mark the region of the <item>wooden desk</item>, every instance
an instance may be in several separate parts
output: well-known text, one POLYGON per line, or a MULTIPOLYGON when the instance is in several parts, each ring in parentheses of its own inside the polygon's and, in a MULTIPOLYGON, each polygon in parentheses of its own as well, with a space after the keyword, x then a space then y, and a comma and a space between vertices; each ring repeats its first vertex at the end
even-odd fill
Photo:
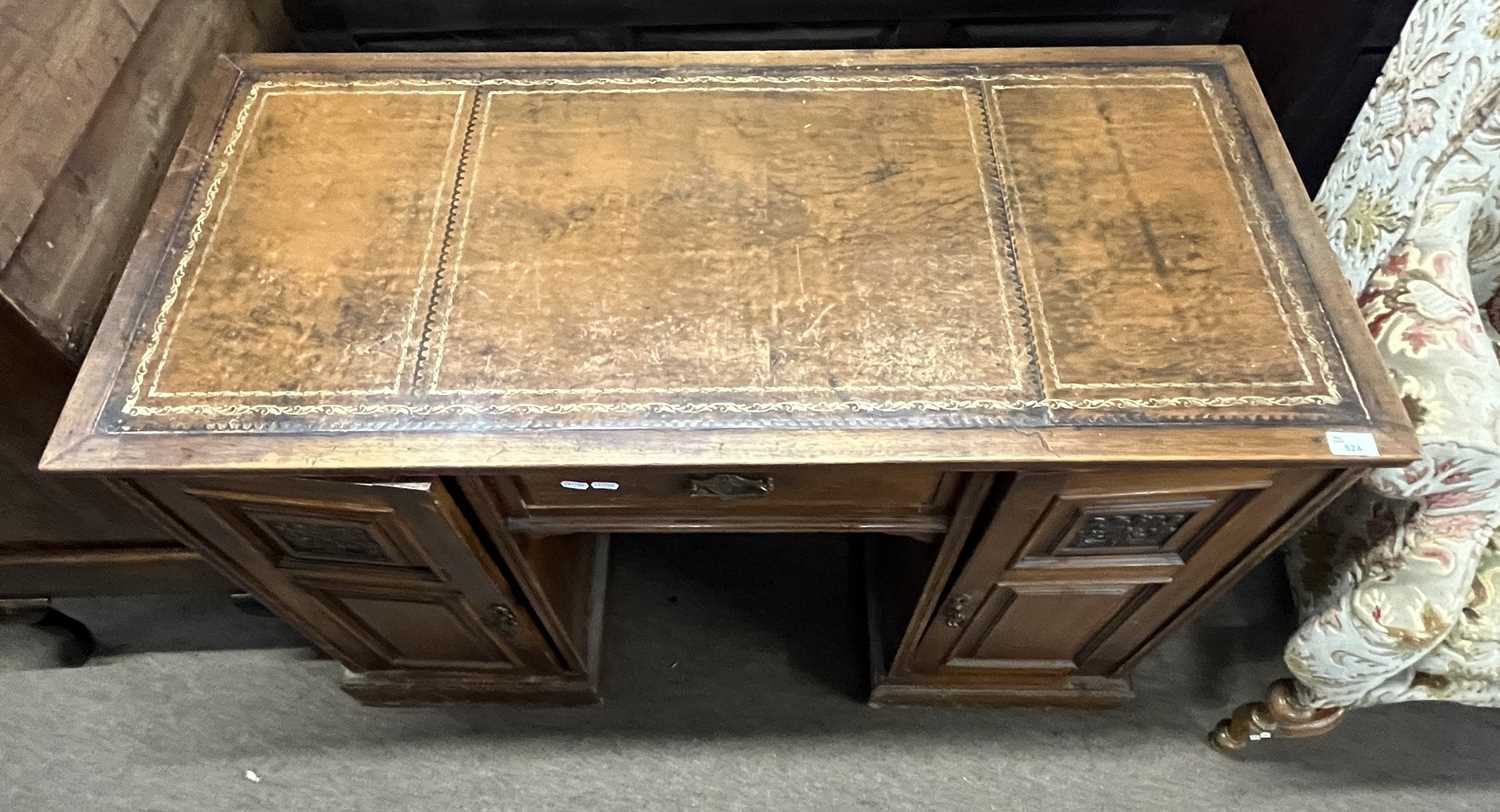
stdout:
POLYGON ((1369 466, 1410 460, 1415 441, 1238 50, 1169 49, 412 56, 267 55, 227 59, 180 152, 44 461, 45 470, 129 475, 131 492, 192 545, 347 666, 346 690, 375 703, 595 698, 607 533, 691 531, 880 532, 867 547, 875 702, 1119 702, 1138 659, 1369 466))

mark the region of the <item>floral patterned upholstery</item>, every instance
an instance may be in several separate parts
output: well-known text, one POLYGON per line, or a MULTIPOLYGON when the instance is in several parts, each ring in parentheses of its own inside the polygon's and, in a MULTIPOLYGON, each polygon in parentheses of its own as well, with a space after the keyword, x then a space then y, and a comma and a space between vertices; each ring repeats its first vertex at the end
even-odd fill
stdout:
POLYGON ((1335 503, 1287 549, 1289 570, 1304 620, 1284 652, 1303 702, 1318 707, 1357 706, 1431 698, 1500 707, 1500 395, 1500 120, 1500 4, 1465 0, 1420 0, 1316 200, 1327 231, 1380 352, 1416 425, 1423 457, 1406 468, 1374 471, 1335 503))

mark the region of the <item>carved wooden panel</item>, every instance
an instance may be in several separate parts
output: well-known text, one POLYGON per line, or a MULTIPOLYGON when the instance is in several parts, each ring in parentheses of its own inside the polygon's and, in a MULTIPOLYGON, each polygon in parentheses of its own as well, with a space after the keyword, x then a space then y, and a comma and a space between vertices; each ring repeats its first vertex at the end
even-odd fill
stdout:
POLYGON ((1024 559, 1059 557, 1144 554, 1157 553, 1176 555, 1191 543, 1198 532, 1231 502, 1264 485, 1251 482, 1244 486, 1217 488, 1211 485, 1200 490, 1145 498, 1133 493, 1118 494, 1069 491, 1057 493, 1041 518, 1035 534, 1025 550, 1024 559))
POLYGON ((351 524, 298 520, 286 517, 257 516, 258 523, 295 556, 302 557, 374 563, 390 563, 381 545, 367 527, 351 524))
POLYGON ((410 527, 389 507, 367 501, 310 498, 278 493, 270 494, 247 489, 190 488, 187 492, 209 505, 225 523, 235 526, 246 539, 253 541, 276 567, 336 571, 342 566, 352 564, 405 573, 418 578, 434 578, 432 569, 410 527))
POLYGON ((1130 495, 1119 497, 1092 495, 1059 494, 1044 520, 1050 530, 1058 521, 1067 523, 1049 548, 1031 548, 1028 555, 1077 556, 1175 551, 1187 543, 1194 529, 1200 527, 1227 498, 1223 493, 1208 492, 1203 497, 1181 498, 1177 496, 1146 500, 1130 495))
POLYGON ((1159 547, 1193 515, 1187 512, 1138 513, 1094 513, 1086 515, 1078 535, 1062 549, 1092 550, 1128 547, 1159 547))

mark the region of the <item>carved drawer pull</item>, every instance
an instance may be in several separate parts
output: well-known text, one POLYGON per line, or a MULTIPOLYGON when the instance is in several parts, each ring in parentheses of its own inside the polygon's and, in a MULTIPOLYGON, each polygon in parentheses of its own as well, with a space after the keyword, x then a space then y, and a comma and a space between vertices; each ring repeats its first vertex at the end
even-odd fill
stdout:
POLYGON ((508 636, 513 636, 517 631, 519 624, 518 618, 513 610, 504 604, 497 603, 491 605, 485 618, 490 625, 502 634, 508 636))
POLYGON ((773 480, 769 477, 750 477, 727 473, 689 479, 689 495, 693 497, 710 497, 726 499, 762 498, 769 495, 774 487, 773 480))
POLYGON ((951 599, 943 613, 944 624, 951 628, 960 628, 969 622, 971 609, 970 604, 972 598, 969 593, 962 593, 951 599))

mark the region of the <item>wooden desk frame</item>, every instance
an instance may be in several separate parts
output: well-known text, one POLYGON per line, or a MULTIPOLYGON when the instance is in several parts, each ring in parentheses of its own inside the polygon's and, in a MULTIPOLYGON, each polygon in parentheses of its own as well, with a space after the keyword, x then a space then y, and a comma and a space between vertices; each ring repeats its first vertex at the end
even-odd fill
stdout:
MULTIPOLYGON (((1129 671, 1159 640, 1232 583, 1368 468, 1415 459, 1416 441, 1242 55, 1231 47, 961 51, 425 55, 262 55, 224 58, 178 153, 43 462, 45 471, 125 476, 132 497, 351 669, 344 687, 367 703, 495 700, 589 701, 596 698, 607 533, 686 531, 875 532, 889 541, 867 543, 875 702, 1114 704, 1129 695, 1129 671), (1034 398, 1016 415, 976 414, 948 423, 919 412, 869 416, 854 408, 816 420, 743 418, 680 425, 650 417, 614 426, 562 424, 534 430, 494 418, 357 418, 339 425, 232 416, 201 422, 137 421, 119 410, 146 331, 189 233, 234 106, 265 76, 394 76, 394 81, 471 83, 532 72, 604 82, 646 71, 650 81, 737 81, 748 70, 762 83, 809 82, 812 74, 855 80, 907 68, 919 83, 939 74, 986 89, 986 76, 1065 71, 1127 77, 1134 70, 1191 72, 1234 117, 1218 123, 1246 177, 1233 193, 1265 240, 1284 247, 1309 310, 1300 340, 1334 361, 1329 396, 1225 398, 1191 393, 1215 384, 1096 384, 1165 388, 1159 407, 1142 400, 1069 401, 1059 372, 1036 372, 1034 398), (1369 454, 1335 453, 1329 443, 1335 431, 1364 437, 1369 454)), ((482 97, 471 88, 469 123, 474 130, 482 97)), ((1263 327, 1242 324, 1247 352, 1263 327)))

